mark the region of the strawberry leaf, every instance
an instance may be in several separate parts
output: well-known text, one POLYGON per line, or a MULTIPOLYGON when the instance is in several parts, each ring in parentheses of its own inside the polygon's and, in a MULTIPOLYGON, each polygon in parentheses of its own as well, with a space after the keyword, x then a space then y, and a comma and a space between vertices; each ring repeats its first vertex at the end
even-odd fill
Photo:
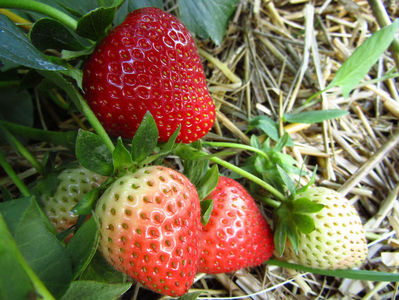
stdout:
POLYGON ((75 278, 76 280, 85 269, 90 262, 94 255, 96 251, 99 237, 99 231, 97 230, 97 226, 95 218, 91 218, 86 222, 75 232, 73 236, 67 244, 66 248, 71 258, 72 264, 74 280, 75 278))
POLYGON ((194 292, 188 293, 178 298, 178 300, 195 300, 203 293, 200 291, 196 292, 194 292))
POLYGON ((178 0, 181 21, 186 25, 189 30, 204 39, 211 38, 216 45, 220 45, 223 40, 228 22, 235 10, 239 0, 216 0, 212 1, 206 0, 186 1, 178 0))
POLYGON ((203 200, 200 202, 201 210, 201 222, 205 227, 208 222, 211 216, 211 215, 213 208, 213 200, 211 199, 206 199, 208 200, 203 200))
POLYGON ((72 282, 69 288, 60 300, 84 299, 85 300, 102 300, 117 299, 123 294, 131 287, 132 283, 120 283, 116 284, 101 282, 89 281, 80 280, 72 282))
POLYGON ((32 27, 29 33, 29 37, 33 45, 38 49, 42 51, 48 49, 65 50, 63 49, 74 51, 81 50, 90 45, 81 38, 77 35, 70 29, 60 22, 54 19, 50 18, 42 18, 35 22, 32 27))
POLYGON ((114 172, 126 170, 128 168, 133 165, 133 162, 131 154, 126 148, 123 143, 122 139, 119 137, 117 141, 117 144, 112 154, 113 160, 114 172))
POLYGON ((274 243, 277 253, 281 256, 284 252, 287 238, 288 232, 288 224, 284 221, 282 221, 277 224, 277 225, 274 232, 274 243))
POLYGON ((96 252, 88 265, 80 277, 80 280, 85 280, 102 282, 111 283, 123 283, 126 279, 124 274, 114 269, 105 259, 100 252, 96 252))
POLYGON ((156 146, 158 141, 158 131, 157 126, 153 117, 150 112, 147 112, 143 118, 143 119, 133 138, 132 142, 132 146, 131 153, 133 160, 138 163, 144 160, 148 156, 152 153, 156 146))
POLYGON ((288 174, 280 165, 276 165, 278 172, 279 173, 282 180, 290 193, 290 194, 293 198, 296 194, 296 188, 295 184, 291 178, 288 174))
POLYGON ((293 219, 295 223, 295 224, 302 233, 307 234, 308 234, 315 230, 315 224, 313 219, 309 216, 304 214, 300 214, 294 213, 293 215, 293 219))
POLYGON ((103 176, 108 176, 112 174, 114 168, 112 162, 112 155, 110 151, 99 136, 91 132, 80 129, 78 132, 75 151, 77 159, 82 166, 103 176))
POLYGON ((399 19, 397 19, 390 25, 382 28, 378 31, 374 33, 360 45, 342 65, 338 70, 333 79, 327 87, 326 90, 336 86, 341 86, 344 97, 348 97, 351 90, 363 79, 370 69, 377 61, 389 46, 394 38, 399 26, 399 19))
POLYGON ((98 197, 100 189, 98 188, 94 188, 85 194, 83 196, 79 201, 77 205, 72 209, 73 214, 84 215, 88 215, 90 214, 95 203, 98 197))
POLYGON ((318 212, 324 208, 323 204, 316 203, 307 198, 298 198, 292 202, 292 209, 294 213, 302 214, 307 213, 314 213, 318 212))
POLYGON ((217 164, 214 164, 204 175, 196 186, 199 198, 201 200, 203 199, 214 190, 218 183, 219 177, 219 173, 217 164))
POLYGON ((329 110, 309 111, 297 113, 295 114, 285 114, 283 118, 285 122, 286 121, 290 123, 304 123, 311 124, 323 122, 323 121, 338 118, 346 115, 350 113, 349 112, 344 110, 336 109, 331 109, 329 110))
POLYGON ((1 14, 0 15, 0 58, 8 61, 35 69, 56 71, 54 70, 64 70, 64 67, 54 64, 49 61, 33 46, 26 36, 9 18, 1 14))
POLYGON ((261 130, 269 137, 276 142, 279 138, 279 132, 277 123, 271 119, 271 118, 264 115, 262 115, 254 118, 250 120, 249 125, 249 130, 254 129, 252 128, 257 128, 261 130))
POLYGON ((183 173, 196 187, 208 168, 209 162, 208 160, 184 160, 184 173, 183 173))
POLYGON ((291 219, 288 221, 287 228, 287 236, 289 241, 290 241, 292 249, 293 249, 296 254, 298 253, 298 248, 299 236, 297 230, 296 224, 295 224, 293 219, 291 219))

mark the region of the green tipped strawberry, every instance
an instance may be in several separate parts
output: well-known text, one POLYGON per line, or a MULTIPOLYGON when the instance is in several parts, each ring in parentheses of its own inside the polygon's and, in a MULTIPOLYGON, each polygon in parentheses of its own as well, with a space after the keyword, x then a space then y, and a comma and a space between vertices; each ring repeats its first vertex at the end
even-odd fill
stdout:
POLYGON ((220 273, 233 272, 246 267, 259 265, 271 257, 274 249, 273 238, 272 233, 265 219, 258 208, 254 200, 244 188, 237 181, 220 175, 218 184, 215 189, 203 200, 212 199, 214 204, 211 216, 206 226, 203 226, 200 244, 200 256, 199 271, 207 273, 220 273))
POLYGON ((161 166, 151 166, 140 169, 133 174, 125 175, 114 182, 99 199, 95 213, 98 218, 100 226, 100 240, 99 249, 107 261, 116 269, 134 278, 144 286, 159 293, 171 296, 179 296, 185 294, 191 286, 197 270, 199 253, 198 249, 200 228, 200 205, 197 192, 193 184, 182 174, 169 168, 161 166))
POLYGON ((72 213, 72 210, 82 197, 93 188, 97 188, 105 181, 106 177, 97 174, 80 166, 80 167, 63 170, 57 177, 59 181, 58 187, 53 195, 44 197, 42 200, 43 209, 50 221, 56 229, 59 232, 63 231, 76 224, 78 216, 72 213))
POLYGON ((296 254, 291 243, 287 243, 283 259, 289 261, 311 267, 315 268, 330 269, 340 269, 351 268, 360 265, 365 259, 367 255, 367 244, 364 230, 359 215, 355 209, 346 198, 336 191, 326 188, 318 187, 308 189, 304 192, 297 195, 295 199, 306 198, 316 203, 324 205, 324 208, 314 214, 309 214, 312 218, 316 229, 307 234, 300 232, 298 239, 298 253, 296 254))
POLYGON ((215 109, 214 104, 209 94, 201 61, 194 41, 186 27, 174 16, 157 8, 142 8, 131 13, 122 24, 113 29, 98 46, 85 64, 83 76, 83 85, 86 100, 107 131, 111 134, 128 138, 132 138, 147 111, 151 112, 156 122, 159 132, 159 140, 165 143, 181 124, 181 130, 176 140, 185 143, 191 143, 201 138, 212 128, 215 117, 215 109))

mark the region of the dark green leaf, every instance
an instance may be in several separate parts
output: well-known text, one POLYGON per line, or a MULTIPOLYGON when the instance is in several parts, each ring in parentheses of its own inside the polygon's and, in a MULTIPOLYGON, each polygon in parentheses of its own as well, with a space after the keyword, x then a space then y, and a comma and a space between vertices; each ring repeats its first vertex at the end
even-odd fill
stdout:
MULTIPOLYGON (((98 7, 98 1, 96 0, 84 0, 86 1, 78 0, 57 0, 56 2, 67 11, 76 17, 79 17, 92 10, 98 7)), ((53 2, 55 1, 51 0, 49 1, 53 2)))
POLYGON ((218 183, 219 177, 219 173, 217 164, 214 164, 204 175, 196 186, 199 198, 201 200, 205 198, 208 195, 214 190, 218 183))
POLYGON ((71 258, 74 277, 74 279, 78 278, 88 265, 96 252, 98 242, 99 238, 99 233, 95 219, 92 217, 81 226, 78 231, 75 232, 73 236, 68 243, 66 248, 71 258))
POLYGON ((21 30, 10 20, 4 15, 0 14, 0 58, 25 66, 35 69, 48 70, 54 71, 55 70, 63 70, 64 67, 56 65, 48 61, 30 42, 21 30))
POLYGON ((99 282, 91 281, 86 281, 80 280, 72 282, 72 283, 67 291, 60 300, 108 300, 117 299, 131 287, 131 283, 124 283, 116 284, 99 282))
POLYGON ((162 144, 160 147, 161 149, 160 154, 164 155, 170 153, 176 145, 175 142, 178 135, 180 131, 181 127, 181 125, 179 125, 178 129, 173 133, 166 143, 162 144))
POLYGON ((205 226, 208 222, 211 216, 211 215, 213 208, 213 201, 212 199, 208 199, 206 200, 202 200, 200 201, 201 209, 201 223, 205 226))
POLYGON ((76 148, 75 150, 77 159, 82 166, 99 174, 104 176, 108 176, 112 174, 113 170, 112 155, 110 151, 99 136, 91 132, 80 129, 76 141, 76 148))
POLYGON ((302 233, 307 234, 311 233, 315 228, 315 224, 313 218, 307 215, 303 214, 298 214, 294 213, 293 215, 293 219, 295 224, 302 233))
POLYGON ((374 65, 391 43, 396 33, 399 26, 399 19, 397 19, 390 25, 382 28, 367 39, 358 47, 339 69, 335 75, 333 81, 327 86, 326 90, 336 86, 341 86, 344 97, 348 97, 350 92, 365 76, 368 72, 370 68, 374 65))
POLYGON ((280 152, 284 149, 283 148, 287 146, 289 142, 289 138, 290 138, 288 133, 284 133, 284 135, 278 139, 276 144, 273 148, 274 151, 276 152, 280 152))
POLYGON ((194 292, 188 293, 178 298, 180 300, 195 300, 203 293, 200 291, 198 292, 194 292))
POLYGON ((109 283, 120 283, 124 282, 125 276, 124 274, 115 270, 104 258, 101 253, 97 251, 87 267, 83 273, 80 277, 81 280, 99 281, 109 283))
POLYGON ((306 185, 301 187, 302 188, 297 189, 297 194, 299 194, 305 192, 308 188, 314 184, 316 179, 317 165, 316 166, 313 171, 312 174, 312 176, 309 181, 306 185))
POLYGON ((96 41, 102 38, 106 35, 106 31, 111 25, 116 11, 116 7, 99 7, 89 12, 79 19, 78 24, 76 31, 79 35, 96 41))
POLYGON ((6 88, 0 88, 0 119, 2 120, 11 122, 23 125, 29 127, 33 127, 33 106, 32 99, 29 93, 25 90, 21 91, 14 87, 10 87, 6 88))
POLYGON ((255 135, 251 135, 250 141, 250 145, 255 148, 260 149, 262 149, 262 145, 261 145, 257 136, 255 135))
POLYGON ((193 32, 200 37, 206 39, 210 37, 215 44, 220 45, 223 41, 228 23, 235 10, 239 0, 215 0, 211 1, 207 0, 185 1, 180 0, 178 3, 180 14, 180 18, 190 31, 193 32))
POLYGON ((29 36, 33 45, 38 49, 42 51, 48 49, 52 49, 61 50, 65 49, 73 51, 81 50, 90 45, 85 42, 69 28, 60 22, 54 19, 48 18, 42 18, 35 22, 32 27, 30 31, 29 36))
POLYGON ((209 162, 208 160, 184 160, 184 174, 196 187, 208 168, 209 162))
POLYGON ((50 291, 56 296, 60 296, 66 289, 72 279, 72 274, 70 258, 65 249, 53 234, 49 232, 45 224, 44 216, 33 197, 18 199, 0 204, 0 210, 3 215, 7 217, 6 221, 8 225, 8 220, 13 220, 8 226, 13 228, 13 234, 18 247, 25 259, 33 270, 50 291))
POLYGON ((130 153, 126 148, 123 143, 122 139, 119 137, 117 141, 117 144, 112 154, 113 158, 114 172, 118 170, 123 170, 129 168, 133 163, 132 157, 130 153))
POLYGON ((7 227, 7 225, 0 212, 0 279, 0 299, 29 299, 29 296, 36 293, 30 278, 24 269, 23 264, 27 265, 22 256, 12 236, 7 227))
POLYGON ((336 109, 332 109, 328 110, 308 111, 294 114, 288 114, 284 115, 284 120, 291 123, 304 123, 311 124, 323 122, 323 121, 338 118, 348 114, 349 112, 344 110, 336 109))
POLYGON ((279 138, 279 132, 277 123, 270 118, 264 115, 262 115, 254 118, 250 120, 249 127, 249 129, 257 128, 261 130, 269 137, 276 142, 279 138))
POLYGON ((73 213, 80 215, 86 215, 90 214, 96 201, 98 198, 99 192, 99 188, 94 188, 90 190, 90 191, 83 195, 83 196, 79 201, 77 205, 72 209, 73 213))
POLYGON ((150 112, 147 112, 144 117, 140 125, 133 138, 132 143, 132 157, 135 162, 140 162, 143 160, 153 152, 157 144, 159 135, 158 136, 158 131, 157 126, 153 117, 150 112))
POLYGON ((320 210, 324 208, 323 204, 316 203, 307 198, 299 198, 294 200, 292 204, 293 212, 296 213, 302 213, 300 214, 307 213, 315 213, 320 211, 320 210))
POLYGON ((294 220, 289 220, 289 222, 287 228, 287 236, 292 248, 297 255, 298 252, 298 247, 299 237, 296 225, 294 222, 294 220))
POLYGON ((278 165, 276 166, 282 180, 289 191, 291 195, 291 196, 295 196, 296 192, 296 189, 295 184, 289 175, 283 168, 278 165))

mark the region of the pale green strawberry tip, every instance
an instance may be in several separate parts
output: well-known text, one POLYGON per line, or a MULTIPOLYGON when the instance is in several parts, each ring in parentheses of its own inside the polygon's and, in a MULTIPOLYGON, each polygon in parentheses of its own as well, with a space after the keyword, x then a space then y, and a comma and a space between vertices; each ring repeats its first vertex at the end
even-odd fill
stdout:
POLYGON ((325 205, 323 209, 317 213, 309 215, 314 219, 316 229, 312 232, 308 234, 299 233, 298 254, 295 254, 289 241, 282 259, 314 268, 327 269, 346 269, 356 267, 362 264, 367 256, 367 243, 363 226, 359 216, 356 210, 346 198, 337 192, 327 188, 319 187, 310 188, 305 192, 296 196, 299 197, 306 197, 317 203, 325 205))

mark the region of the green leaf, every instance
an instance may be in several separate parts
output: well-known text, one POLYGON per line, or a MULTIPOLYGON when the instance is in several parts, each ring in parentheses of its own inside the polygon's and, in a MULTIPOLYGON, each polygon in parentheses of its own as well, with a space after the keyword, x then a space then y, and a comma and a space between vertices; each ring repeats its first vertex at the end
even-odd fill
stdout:
POLYGON ((201 222, 205 227, 208 222, 211 216, 211 215, 213 208, 213 200, 211 199, 205 199, 207 200, 202 200, 200 201, 201 211, 201 222))
POLYGON ((89 264, 80 277, 81 280, 86 280, 103 282, 110 283, 119 283, 124 282, 125 278, 124 274, 116 270, 106 261, 101 253, 97 251, 94 256, 91 260, 89 264))
POLYGON ((22 91, 15 87, 10 87, 6 88, 0 88, 0 119, 2 120, 11 122, 23 125, 29 127, 33 127, 33 104, 32 99, 29 93, 25 90, 22 91))
POLYGON ((399 19, 397 19, 390 25, 382 28, 367 39, 357 48, 338 70, 330 84, 327 86, 326 90, 336 86, 341 86, 344 97, 348 97, 351 90, 363 79, 370 69, 389 46, 394 38, 399 26, 399 19))
POLYGON ((313 218, 309 216, 304 214, 300 214, 294 213, 293 215, 293 219, 295 224, 302 233, 307 234, 308 234, 315 230, 315 224, 313 218))
POLYGON ((121 3, 121 1, 116 1, 113 5, 115 6, 105 7, 99 7, 89 12, 83 16, 79 19, 76 31, 79 35, 90 39, 96 41, 102 38, 106 35, 106 31, 111 25, 115 15, 117 8, 121 3))
POLYGON ((38 49, 42 51, 49 49, 63 50, 64 49, 74 51, 81 50, 90 45, 86 42, 86 43, 68 27, 63 24, 57 20, 46 17, 38 20, 33 25, 29 33, 29 36, 33 45, 38 49))
POLYGON ((32 296, 36 293, 30 277, 26 272, 23 265, 27 265, 22 256, 11 234, 8 229, 5 221, 0 212, 0 266, 1 264, 0 273, 0 299, 28 299, 31 294, 32 296))
POLYGON ((286 222, 282 221, 277 224, 277 225, 274 232, 274 243, 277 253, 281 256, 284 252, 287 238, 288 226, 286 222))
POLYGON ((202 177, 199 182, 196 186, 199 198, 201 200, 205 198, 208 195, 214 190, 218 183, 219 177, 219 172, 217 164, 214 164, 202 177))
POLYGON ((184 160, 184 171, 183 173, 196 187, 203 176, 203 175, 209 167, 209 161, 207 160, 184 160))
POLYGON ((28 198, 22 198, 0 204, 0 211, 5 217, 7 224, 13 231, 14 238, 20 251, 32 269, 46 286, 54 296, 60 296, 67 288, 72 278, 71 261, 65 249, 53 234, 49 232, 45 224, 44 216, 33 196, 28 198))
POLYGON ((329 110, 307 111, 294 114, 285 114, 284 116, 284 120, 291 123, 304 123, 311 124, 323 122, 323 121, 332 119, 339 118, 348 114, 350 113, 347 111, 342 110, 338 109, 331 109, 329 110))
POLYGON ((250 120, 249 126, 249 130, 254 129, 252 128, 257 128, 261 130, 269 137, 276 142, 279 138, 279 132, 277 123, 270 118, 264 115, 262 115, 254 118, 250 120))
POLYGON ((287 236, 292 248, 297 255, 298 252, 298 247, 299 237, 296 225, 293 219, 292 219, 288 221, 287 232, 287 236))
POLYGON ((308 213, 314 213, 318 212, 324 208, 323 204, 316 203, 307 198, 297 198, 299 199, 295 199, 292 203, 292 209, 294 213, 301 213, 299 214, 308 213))
POLYGON ((166 143, 160 145, 160 149, 161 149, 159 154, 165 155, 166 154, 170 153, 176 145, 176 143, 175 145, 176 139, 180 131, 181 127, 181 125, 179 125, 179 126, 175 131, 170 137, 166 143))
POLYGON ((80 129, 77 136, 76 143, 76 148, 75 150, 77 159, 82 166, 99 174, 104 176, 108 176, 112 174, 114 168, 112 162, 112 155, 110 151, 99 136, 91 132, 80 129))
POLYGON ((283 168, 278 165, 276 165, 278 172, 279 173, 282 180, 289 191, 291 196, 295 196, 296 192, 296 189, 295 184, 289 175, 283 168))
POLYGON ((156 7, 160 9, 164 9, 163 0, 125 0, 121 7, 120 7, 116 13, 114 20, 114 25, 118 25, 123 22, 128 14, 133 11, 140 8, 147 7, 156 7))
POLYGON ((92 217, 81 226, 78 231, 75 232, 73 236, 68 243, 66 248, 71 258, 73 271, 74 279, 77 279, 86 268, 90 262, 96 252, 97 246, 99 239, 99 233, 95 219, 92 217))
POLYGON ((100 190, 99 188, 94 188, 90 190, 90 191, 83 195, 83 196, 79 201, 77 205, 72 209, 73 214, 84 215, 89 215, 91 212, 95 203, 98 198, 98 197, 100 190))
POLYGON ((99 282, 91 281, 86 281, 80 280, 72 282, 72 283, 67 291, 60 300, 106 300, 117 299, 131 287, 131 283, 124 283, 116 284, 99 282))
POLYGON ((189 30, 205 40, 210 37, 215 44, 220 45, 223 41, 228 23, 235 10, 239 0, 215 0, 211 1, 207 0, 200 0, 192 1, 178 0, 181 21, 186 25, 189 30))
POLYGON ((132 143, 132 157, 135 162, 140 162, 152 153, 155 148, 157 144, 159 135, 158 136, 158 131, 157 126, 153 117, 150 112, 147 112, 144 117, 140 125, 133 138, 132 143))
POLYGON ((57 70, 63 70, 64 67, 56 65, 48 61, 30 42, 23 32, 9 19, 0 13, 0 58, 28 67, 35 69, 48 70, 52 71, 57 70))
POLYGON ((117 144, 113 152, 112 157, 113 157, 114 173, 118 170, 123 170, 129 168, 133 163, 132 157, 130 153, 126 148, 123 143, 122 139, 119 137, 117 141, 117 144))
POLYGON ((195 300, 203 293, 200 291, 196 292, 194 292, 188 293, 178 298, 180 300, 195 300))

